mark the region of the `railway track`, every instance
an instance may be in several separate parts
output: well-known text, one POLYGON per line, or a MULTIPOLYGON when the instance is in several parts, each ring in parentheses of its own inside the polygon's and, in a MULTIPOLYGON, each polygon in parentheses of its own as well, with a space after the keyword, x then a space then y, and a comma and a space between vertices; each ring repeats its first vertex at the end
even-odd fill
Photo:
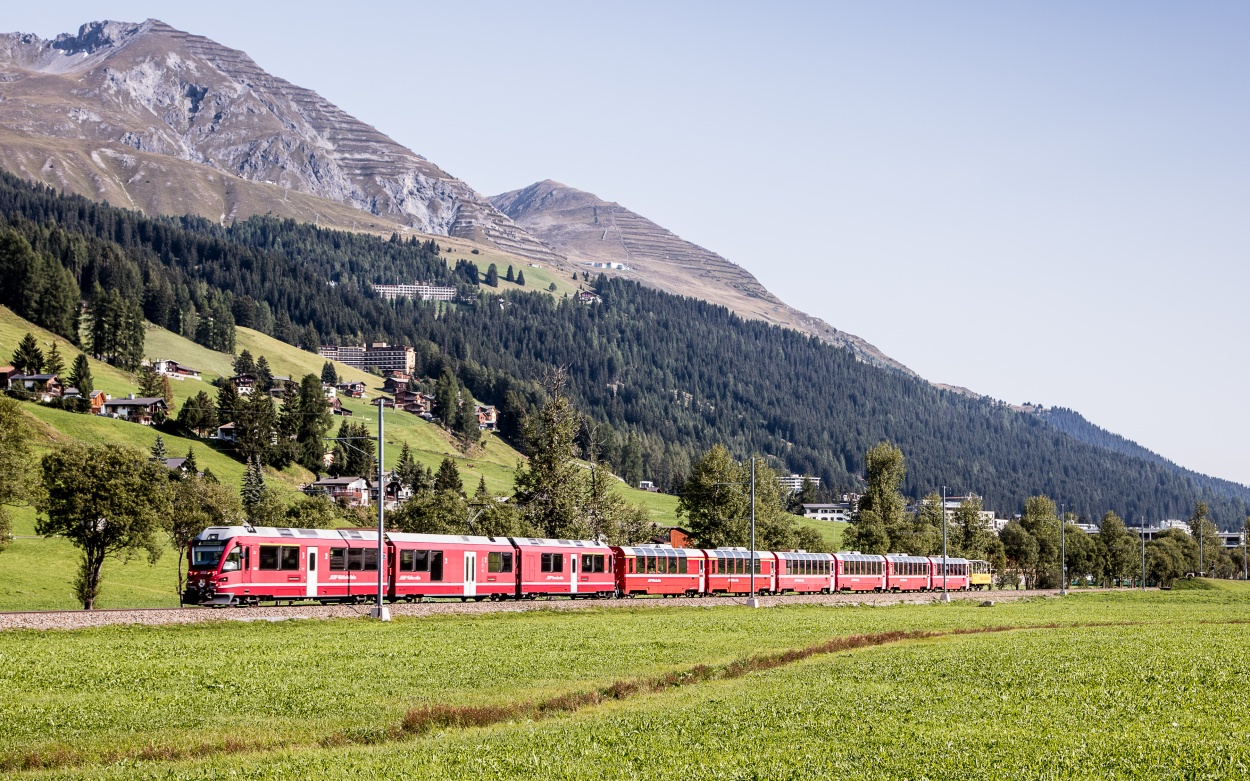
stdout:
MULTIPOLYGON (((295 604, 291 605, 217 609, 202 607, 139 608, 128 609, 23 611, 0 612, 0 631, 18 629, 55 630, 76 629, 119 624, 138 624, 157 625, 195 623, 209 621, 270 621, 367 617, 370 605, 337 605, 295 604)), ((392 616, 415 617, 435 615, 591 609, 731 606, 744 604, 744 597, 686 597, 666 598, 644 597, 635 599, 587 600, 562 598, 495 602, 464 602, 454 600, 391 604, 392 616)), ((792 604, 811 604, 831 606, 925 604, 940 601, 940 593, 882 593, 866 592, 819 595, 764 596, 759 599, 762 607, 792 604)), ((950 594, 952 601, 1012 601, 1024 598, 1056 595, 1056 590, 1023 590, 1017 591, 966 592, 950 594)))

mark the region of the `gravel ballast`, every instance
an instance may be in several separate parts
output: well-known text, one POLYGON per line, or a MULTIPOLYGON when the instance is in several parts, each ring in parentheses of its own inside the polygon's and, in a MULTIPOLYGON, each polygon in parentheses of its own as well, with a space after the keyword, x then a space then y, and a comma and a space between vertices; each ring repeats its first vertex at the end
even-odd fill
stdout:
MULTIPOLYGON (((68 630, 119 624, 140 624, 155 625, 192 623, 208 621, 275 621, 301 619, 368 618, 370 605, 306 605, 216 609, 196 607, 161 609, 20 612, 0 613, 0 629, 68 630)), ((687 607, 724 607, 745 604, 745 597, 684 598, 596 599, 563 598, 496 602, 468 602, 450 601, 415 603, 397 603, 389 605, 392 617, 418 617, 440 615, 587 609, 687 607)), ((832 606, 927 604, 939 602, 942 595, 933 593, 868 593, 822 595, 763 596, 758 599, 762 608, 795 603, 832 606)), ((1055 596, 1055 590, 992 591, 995 603, 1030 597, 1055 596)), ((984 592, 951 593, 951 600, 982 601, 984 592)))

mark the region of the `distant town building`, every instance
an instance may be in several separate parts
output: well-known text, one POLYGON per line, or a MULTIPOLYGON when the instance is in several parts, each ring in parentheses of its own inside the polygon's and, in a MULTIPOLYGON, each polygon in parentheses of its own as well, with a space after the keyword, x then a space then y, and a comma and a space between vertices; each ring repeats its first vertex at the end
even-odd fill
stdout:
POLYGON ((780 484, 791 493, 798 493, 802 488, 804 481, 810 481, 814 487, 819 487, 822 478, 795 474, 785 476, 778 476, 777 479, 780 484))
POLYGON ((411 284, 379 285, 372 285, 373 290, 385 299, 393 300, 398 298, 443 301, 452 301, 456 299, 457 292, 455 287, 434 285, 425 283, 415 282, 411 284))
POLYGON ((167 376, 177 379, 201 379, 201 371, 185 365, 173 360, 162 359, 158 359, 151 362, 152 368, 160 375, 167 376))
POLYGON ((850 522, 853 511, 852 504, 848 502, 839 502, 835 503, 823 503, 803 504, 803 514, 805 518, 829 521, 850 522))
POLYGON ((342 477, 329 477, 314 482, 303 489, 306 494, 313 495, 321 494, 327 496, 335 502, 348 507, 369 507, 372 490, 371 482, 365 478, 357 476, 344 476, 342 477))
POLYGON ((594 268, 603 269, 628 271, 633 269, 623 263, 617 262, 590 262, 586 264, 594 268))
POLYGON ((577 294, 576 300, 581 303, 590 304, 596 304, 601 303, 602 299, 596 294, 586 291, 582 291, 577 294))
POLYGON ((376 342, 366 346, 323 346, 318 350, 321 357, 340 362, 348 366, 364 370, 375 369, 384 372, 399 372, 411 375, 415 368, 415 353, 412 347, 395 345, 391 346, 384 342, 376 342))
POLYGON ((648 480, 644 480, 639 482, 639 489, 644 491, 651 492, 659 492, 659 489, 654 485, 653 481, 648 480))

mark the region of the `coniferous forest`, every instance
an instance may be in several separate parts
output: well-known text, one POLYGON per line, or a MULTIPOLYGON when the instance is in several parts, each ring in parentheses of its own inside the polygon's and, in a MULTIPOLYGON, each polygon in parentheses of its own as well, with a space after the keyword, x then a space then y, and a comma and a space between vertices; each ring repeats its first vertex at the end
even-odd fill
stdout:
POLYGON ((480 292, 466 273, 449 268, 432 240, 381 239, 259 217, 224 227, 198 217, 153 218, 37 187, 4 173, 0 178, 0 267, 48 281, 33 303, 3 302, 76 342, 65 300, 70 278, 88 304, 105 292, 142 307, 145 318, 217 349, 232 349, 234 325, 251 327, 314 351, 319 344, 383 341, 413 345, 421 375, 434 378, 449 368, 479 400, 500 406, 502 432, 515 438, 522 418, 540 400, 540 379, 554 366, 566 367, 571 400, 597 424, 581 441, 629 482, 650 478, 667 491, 679 488, 698 456, 719 441, 739 457, 754 453, 775 457, 776 468, 819 476, 833 492, 860 487, 866 450, 883 439, 895 443, 905 452, 908 468, 902 490, 915 498, 945 485, 952 493, 978 492, 1000 515, 1020 512, 1027 497, 1043 493, 1090 519, 1112 509, 1130 522, 1187 517, 1197 500, 1206 501, 1221 526, 1239 525, 1250 510, 1250 488, 1189 472, 1169 463, 1080 439, 1039 417, 935 388, 922 380, 860 362, 849 352, 795 332, 739 318, 721 306, 651 290, 622 279, 597 281, 602 303, 584 304, 538 292, 480 292), (458 285, 466 295, 460 304, 387 300, 373 295, 369 283, 414 280, 458 285), (24 251, 20 236, 35 254, 14 262, 6 253, 24 251))

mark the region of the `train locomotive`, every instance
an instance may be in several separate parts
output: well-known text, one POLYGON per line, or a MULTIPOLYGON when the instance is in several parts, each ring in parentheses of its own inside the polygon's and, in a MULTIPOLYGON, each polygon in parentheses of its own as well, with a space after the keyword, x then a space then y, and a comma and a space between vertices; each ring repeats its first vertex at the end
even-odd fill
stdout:
POLYGON ((542 597, 601 598, 648 596, 681 596, 809 594, 841 592, 915 592, 937 590, 963 591, 974 587, 969 576, 982 563, 947 556, 944 584, 941 557, 754 551, 732 547, 711 549, 677 548, 667 545, 610 546, 596 541, 386 532, 380 543, 376 530, 231 526, 206 528, 191 542, 184 604, 244 606, 270 602, 318 601, 322 603, 364 602, 376 598, 381 567, 383 597, 391 602, 447 598, 466 600, 532 599, 542 597))

